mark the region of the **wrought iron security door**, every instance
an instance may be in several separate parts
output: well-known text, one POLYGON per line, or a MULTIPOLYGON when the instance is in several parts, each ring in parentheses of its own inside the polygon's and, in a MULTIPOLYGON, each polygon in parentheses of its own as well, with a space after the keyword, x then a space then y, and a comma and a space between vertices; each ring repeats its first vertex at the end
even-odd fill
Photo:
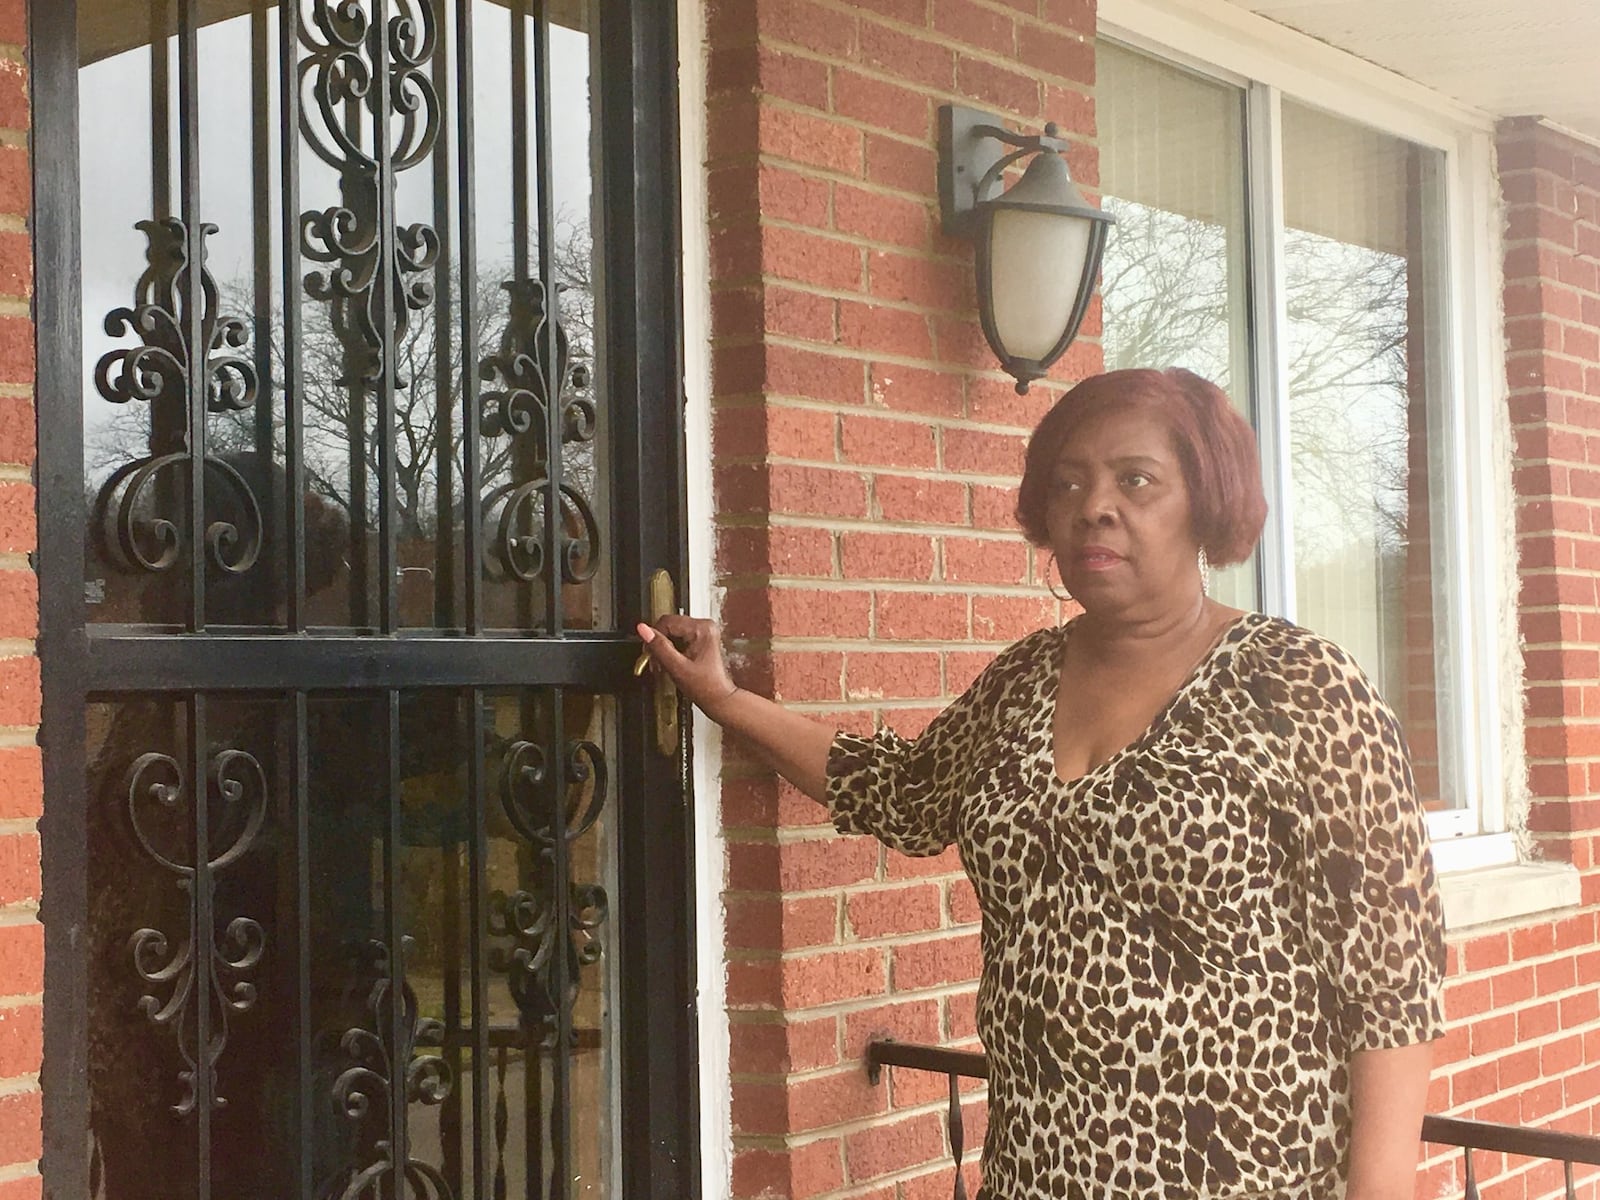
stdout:
POLYGON ((32 7, 38 226, 46 773, 46 1194, 74 1200, 440 1200, 693 1195, 692 1021, 687 839, 681 761, 656 749, 653 699, 628 672, 652 572, 677 569, 681 539, 671 6, 592 0, 61 0, 32 7))

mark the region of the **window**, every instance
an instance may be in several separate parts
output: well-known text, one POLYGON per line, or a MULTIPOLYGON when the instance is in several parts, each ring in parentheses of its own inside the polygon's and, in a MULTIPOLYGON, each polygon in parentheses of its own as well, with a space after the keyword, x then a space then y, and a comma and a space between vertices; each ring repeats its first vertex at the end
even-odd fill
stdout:
POLYGON ((1353 654, 1397 713, 1405 728, 1432 829, 1439 840, 1502 829, 1498 755, 1483 731, 1500 729, 1491 631, 1480 627, 1491 606, 1472 599, 1488 555, 1474 548, 1465 482, 1470 387, 1483 375, 1464 355, 1455 279, 1464 278, 1474 254, 1451 240, 1453 189, 1460 190, 1476 132, 1371 119, 1371 103, 1344 106, 1327 86, 1305 97, 1259 81, 1248 70, 1217 69, 1100 38, 1097 95, 1104 203, 1118 218, 1103 261, 1106 366, 1187 366, 1222 386, 1258 428, 1271 513, 1254 561, 1214 575, 1211 592, 1226 603, 1275 611, 1333 638, 1353 654))

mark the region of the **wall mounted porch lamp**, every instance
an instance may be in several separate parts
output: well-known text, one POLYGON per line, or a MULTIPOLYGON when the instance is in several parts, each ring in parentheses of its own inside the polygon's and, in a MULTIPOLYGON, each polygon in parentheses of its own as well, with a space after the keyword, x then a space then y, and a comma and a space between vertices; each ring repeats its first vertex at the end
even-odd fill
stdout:
POLYGON ((1061 153, 1067 148, 1054 123, 1047 124, 1042 137, 1010 132, 987 112, 946 104, 940 108, 939 186, 944 233, 974 241, 979 311, 985 338, 1021 394, 1059 358, 1075 337, 1090 303, 1112 215, 1087 204, 1074 184, 1061 153), (1035 155, 1014 186, 998 191, 1005 168, 1029 155, 1035 155))

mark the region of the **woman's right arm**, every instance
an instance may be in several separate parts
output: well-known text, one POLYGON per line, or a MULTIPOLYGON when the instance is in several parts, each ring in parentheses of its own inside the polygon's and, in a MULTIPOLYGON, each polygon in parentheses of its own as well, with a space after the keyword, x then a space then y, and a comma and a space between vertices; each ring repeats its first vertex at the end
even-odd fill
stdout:
POLYGON ((721 726, 739 735, 774 769, 805 794, 820 802, 826 800, 826 765, 836 732, 771 700, 737 687, 729 675, 722 655, 720 630, 714 622, 678 615, 666 615, 652 626, 640 624, 637 628, 656 669, 665 671, 687 698, 721 726))

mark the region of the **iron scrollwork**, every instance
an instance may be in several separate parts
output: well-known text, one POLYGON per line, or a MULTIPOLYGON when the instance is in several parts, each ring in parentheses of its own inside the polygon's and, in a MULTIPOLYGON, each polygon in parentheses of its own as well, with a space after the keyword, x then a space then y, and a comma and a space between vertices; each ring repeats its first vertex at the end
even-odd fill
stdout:
POLYGON ((433 303, 432 271, 441 250, 437 232, 424 222, 394 227, 394 262, 385 264, 381 228, 394 217, 393 175, 419 164, 432 151, 440 128, 440 101, 426 67, 438 49, 436 19, 430 0, 395 0, 397 13, 380 27, 357 0, 311 0, 306 18, 299 23, 305 54, 299 65, 302 134, 315 153, 340 174, 343 204, 300 214, 302 254, 322 267, 307 274, 304 283, 311 297, 331 304, 333 326, 349 359, 340 386, 376 387, 388 372, 395 388, 407 387, 389 353, 409 329, 410 315, 433 303), (366 111, 373 133, 364 136, 352 115, 366 111), (376 144, 380 111, 387 120, 388 144, 376 144), (389 195, 379 192, 384 165, 391 169, 389 195))
POLYGON ((184 803, 210 804, 208 795, 194 795, 177 760, 164 754, 146 753, 134 761, 126 777, 127 807, 135 838, 152 861, 175 876, 177 885, 188 897, 188 929, 175 948, 167 931, 149 927, 140 928, 129 939, 129 953, 138 976, 148 987, 138 1007, 158 1029, 174 1029, 178 1052, 185 1065, 178 1076, 183 1092, 173 1111, 183 1117, 197 1110, 202 1075, 216 1109, 228 1103, 216 1090, 216 1067, 227 1045, 228 1014, 246 1012, 255 1005, 257 990, 250 977, 265 951, 265 935, 258 921, 244 915, 234 917, 218 937, 213 929, 200 929, 201 899, 215 900, 215 877, 248 853, 262 827, 268 807, 266 778, 256 758, 239 750, 222 750, 210 761, 208 781, 221 822, 220 850, 209 854, 204 873, 180 854, 167 853, 151 823, 159 815, 180 819, 184 803), (197 1019, 192 1014, 196 993, 207 988, 217 1001, 206 1043, 201 1046, 197 1019))
MULTIPOLYGON (((320 1192, 326 1200, 454 1200, 451 1188, 437 1169, 396 1148, 389 1134, 389 1115, 398 1090, 403 1104, 441 1105, 455 1089, 451 1068, 440 1055, 417 1053, 418 1045, 438 1045, 445 1031, 440 1021, 421 1017, 415 991, 403 980, 395 991, 388 945, 374 940, 364 947, 365 968, 370 981, 363 1004, 365 1023, 347 1028, 337 1042, 345 1065, 333 1083, 332 1098, 337 1110, 364 1132, 366 1164, 349 1167, 320 1192)), ((400 948, 402 959, 412 940, 404 937, 400 948)))
MULTIPOLYGON (((571 362, 569 338, 559 318, 560 284, 555 287, 555 304, 548 303, 546 284, 536 279, 503 283, 511 298, 508 319, 498 351, 480 363, 480 376, 493 387, 480 397, 480 433, 485 437, 529 438, 532 459, 548 467, 552 457, 549 451, 549 403, 561 404, 560 438, 563 444, 590 445, 597 434, 597 414, 593 401, 584 394, 590 383, 588 364, 571 362), (554 325, 554 359, 552 363, 550 325, 554 325)), ((529 583, 542 579, 546 570, 545 513, 551 483, 547 474, 527 481, 502 484, 485 497, 486 555, 491 571, 529 583)), ((579 489, 564 481, 559 486, 561 512, 557 520, 561 579, 571 585, 589 581, 598 569, 599 528, 592 507, 579 489)))
MULTIPOLYGON (((153 414, 149 454, 121 465, 102 485, 95 502, 94 533, 107 560, 125 571, 164 572, 179 560, 182 544, 181 496, 198 449, 189 444, 190 387, 196 371, 208 413, 240 412, 255 405, 261 387, 256 368, 245 353, 250 341, 244 320, 222 313, 218 286, 205 264, 205 240, 218 229, 208 222, 199 226, 200 264, 190 263, 190 225, 177 217, 138 222, 147 240, 147 267, 136 283, 134 305, 111 310, 104 325, 112 337, 139 336, 142 344, 109 351, 96 363, 95 380, 99 393, 111 403, 149 402, 153 414), (200 272, 199 344, 191 345, 193 269, 200 272)), ((214 499, 204 536, 211 563, 232 575, 249 570, 259 555, 264 530, 259 503, 242 475, 224 460, 206 454, 201 467, 214 499)))
MULTIPOLYGON (((566 930, 560 929, 556 885, 546 873, 537 886, 491 897, 490 934, 513 942, 513 949, 496 951, 490 962, 506 974, 512 995, 528 1027, 542 1031, 548 1045, 554 1036, 559 1013, 570 1008, 578 992, 581 970, 598 962, 605 950, 599 933, 609 919, 609 900, 603 887, 592 883, 568 884, 566 930), (565 957, 565 990, 558 985, 557 954, 565 957)), ((550 794, 545 753, 529 741, 515 741, 506 748, 500 798, 508 820, 536 848, 542 860, 553 866, 557 836, 571 843, 595 826, 607 800, 608 776, 602 750, 590 740, 570 740, 564 749, 556 793, 550 794)))

